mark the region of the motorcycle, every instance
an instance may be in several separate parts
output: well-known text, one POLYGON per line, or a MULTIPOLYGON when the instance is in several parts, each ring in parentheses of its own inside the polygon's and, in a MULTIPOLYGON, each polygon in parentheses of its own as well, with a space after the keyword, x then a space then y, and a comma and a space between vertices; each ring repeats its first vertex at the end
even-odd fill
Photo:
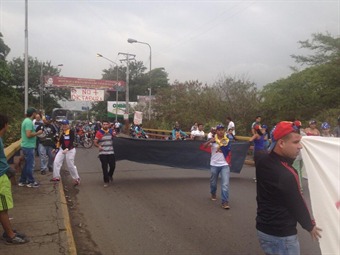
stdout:
POLYGON ((79 147, 77 146, 81 145, 87 149, 92 147, 94 143, 92 137, 91 132, 85 132, 81 134, 78 134, 77 132, 74 143, 74 147, 79 147))

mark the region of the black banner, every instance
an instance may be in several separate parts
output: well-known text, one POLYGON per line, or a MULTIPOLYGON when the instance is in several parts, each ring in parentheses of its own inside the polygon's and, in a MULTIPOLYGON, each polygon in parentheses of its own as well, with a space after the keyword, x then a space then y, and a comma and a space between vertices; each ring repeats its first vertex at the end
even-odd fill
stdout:
MULTIPOLYGON (((142 163, 164 165, 173 167, 193 169, 210 169, 210 153, 207 152, 200 149, 200 146, 204 141, 186 140, 182 141, 142 139, 131 138, 115 137, 114 140, 114 148, 116 160, 128 160, 142 163)), ((240 173, 244 163, 249 147, 249 142, 233 142, 231 146, 231 172, 240 173)))

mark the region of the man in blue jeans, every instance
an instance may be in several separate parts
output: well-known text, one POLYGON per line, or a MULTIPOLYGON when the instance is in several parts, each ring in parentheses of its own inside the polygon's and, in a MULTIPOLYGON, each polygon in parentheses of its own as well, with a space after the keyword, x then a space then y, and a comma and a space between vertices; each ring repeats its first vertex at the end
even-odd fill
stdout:
POLYGON ((217 183, 219 175, 221 174, 221 205, 223 209, 230 209, 229 200, 229 187, 230 169, 229 165, 227 161, 227 157, 230 150, 230 145, 229 140, 226 135, 225 128, 222 124, 216 126, 216 134, 209 140, 204 144, 204 148, 205 147, 211 146, 211 150, 210 169, 211 169, 210 186, 211 200, 216 201, 217 199, 216 193, 217 189, 217 183))
POLYGON ((299 133, 299 128, 292 122, 282 121, 275 126, 272 132, 272 137, 271 152, 258 160, 256 164, 257 194, 257 209, 256 226, 258 238, 262 249, 266 255, 300 255, 300 250, 296 227, 298 222, 302 227, 310 233, 313 240, 317 240, 321 237, 320 233, 321 229, 317 227, 310 214, 300 190, 300 185, 297 171, 293 168, 292 164, 302 148, 300 143, 301 137, 299 133))
POLYGON ((34 179, 33 174, 35 158, 36 136, 42 134, 42 129, 36 132, 33 124, 33 120, 35 117, 37 112, 35 108, 31 107, 27 109, 26 116, 27 116, 22 123, 21 128, 21 137, 22 139, 21 144, 21 148, 23 152, 25 161, 20 180, 18 185, 22 187, 22 186, 26 186, 32 188, 36 188, 40 186, 34 179))

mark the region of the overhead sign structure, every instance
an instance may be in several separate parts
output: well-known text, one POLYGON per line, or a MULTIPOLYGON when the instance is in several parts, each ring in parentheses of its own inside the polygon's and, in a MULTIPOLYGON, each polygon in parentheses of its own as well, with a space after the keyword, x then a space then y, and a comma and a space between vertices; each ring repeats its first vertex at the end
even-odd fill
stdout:
POLYGON ((78 101, 86 101, 93 102, 104 101, 104 90, 94 89, 76 89, 72 88, 71 91, 71 100, 78 101))
POLYGON ((90 79, 76 78, 70 77, 48 76, 44 76, 45 86, 45 87, 50 88, 76 88, 99 89, 104 89, 110 91, 125 91, 125 87, 126 85, 125 81, 102 80, 98 79, 90 79))

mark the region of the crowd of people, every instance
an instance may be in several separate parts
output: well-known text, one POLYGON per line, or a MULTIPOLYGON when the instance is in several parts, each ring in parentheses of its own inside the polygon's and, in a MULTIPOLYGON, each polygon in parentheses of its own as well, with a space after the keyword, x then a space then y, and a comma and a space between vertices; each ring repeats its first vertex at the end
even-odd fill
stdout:
MULTIPOLYGON (((268 126, 263 124, 261 116, 256 116, 255 120, 251 125, 251 136, 249 140, 253 147, 256 172, 257 200, 258 207, 256 221, 257 236, 261 247, 266 254, 300 254, 296 228, 297 222, 309 232, 314 240, 318 240, 321 236, 321 230, 316 224, 309 213, 302 195, 301 175, 302 161, 300 154, 301 147, 300 140, 303 135, 308 136, 340 137, 340 116, 337 120, 338 124, 331 132, 331 126, 326 122, 321 123, 320 127, 321 131, 317 128, 317 121, 310 120, 307 127, 303 129, 301 121, 282 121, 278 123, 269 131, 268 126), (288 247, 284 244, 288 242, 292 244, 288 247)), ((60 170, 64 160, 75 186, 80 185, 80 177, 75 162, 76 149, 73 144, 78 131, 94 132, 94 145, 97 147, 102 170, 104 187, 108 187, 113 180, 116 163, 114 152, 114 137, 120 132, 121 126, 119 122, 111 123, 109 121, 77 123, 72 128, 68 119, 63 120, 59 123, 54 122, 49 115, 41 116, 33 107, 27 109, 26 116, 21 125, 21 148, 23 153, 24 163, 18 185, 21 187, 38 188, 40 184, 35 180, 33 172, 34 168, 35 154, 38 153, 40 160, 40 174, 45 175, 48 171, 53 173, 52 183, 60 181, 60 170)), ((229 198, 230 161, 231 142, 236 140, 236 127, 231 117, 226 117, 226 125, 221 124, 211 127, 209 133, 205 134, 203 124, 198 122, 191 127, 190 134, 182 131, 177 121, 171 134, 171 140, 205 140, 202 147, 210 149, 210 194, 212 202, 217 200, 217 182, 220 175, 221 181, 221 207, 227 210, 231 208, 229 198)), ((5 157, 2 139, 8 127, 8 118, 0 113, 0 193, 1 197, 0 206, 0 219, 5 232, 3 236, 7 243, 24 243, 28 241, 25 235, 15 231, 11 227, 8 217, 8 210, 13 207, 10 180, 14 175, 15 171, 10 168, 5 157)), ((148 138, 141 125, 133 125, 130 129, 134 136, 138 138, 148 138)))

